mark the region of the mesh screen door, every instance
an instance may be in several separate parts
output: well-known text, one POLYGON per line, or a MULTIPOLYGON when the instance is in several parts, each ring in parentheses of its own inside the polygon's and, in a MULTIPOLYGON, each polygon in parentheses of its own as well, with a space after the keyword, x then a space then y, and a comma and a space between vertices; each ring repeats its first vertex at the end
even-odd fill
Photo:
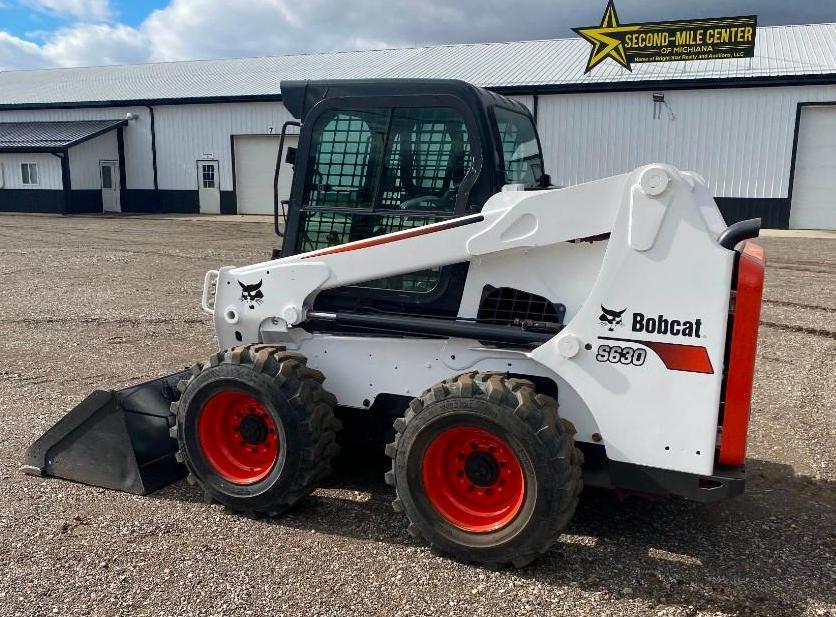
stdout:
MULTIPOLYGON (((425 108, 337 110, 325 112, 318 118, 314 127, 308 175, 303 201, 303 215, 298 251, 305 252, 433 223, 453 216, 456 207, 459 187, 472 166, 472 153, 465 120, 459 112, 450 108, 425 108)), ((364 283, 362 287, 421 293, 431 292, 440 282, 442 269, 438 268, 364 283)))

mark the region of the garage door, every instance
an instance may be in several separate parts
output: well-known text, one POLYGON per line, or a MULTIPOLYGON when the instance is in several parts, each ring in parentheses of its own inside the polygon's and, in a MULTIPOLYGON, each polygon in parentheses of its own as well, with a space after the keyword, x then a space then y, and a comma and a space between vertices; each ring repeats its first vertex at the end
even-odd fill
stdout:
MULTIPOLYGON (((280 137, 276 135, 260 135, 256 136, 234 136, 235 145, 236 189, 238 214, 273 214, 273 183, 280 137)), ((279 199, 285 199, 289 197, 292 178, 292 166, 283 162, 279 179, 279 199)), ((285 136, 285 150, 289 147, 296 147, 298 136, 285 136)))
POLYGON ((801 112, 790 216, 790 227, 801 229, 836 229, 836 106, 824 106, 820 107, 803 107, 801 112))

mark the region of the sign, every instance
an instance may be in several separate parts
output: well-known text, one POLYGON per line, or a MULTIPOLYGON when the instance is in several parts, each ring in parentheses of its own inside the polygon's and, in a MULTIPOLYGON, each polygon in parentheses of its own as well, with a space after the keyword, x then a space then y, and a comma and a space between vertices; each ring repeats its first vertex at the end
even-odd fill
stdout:
POLYGON ((756 15, 678 21, 631 23, 624 24, 619 22, 613 0, 609 0, 602 20, 599 26, 576 28, 572 29, 593 46, 585 70, 586 74, 608 57, 628 70, 632 70, 631 63, 726 59, 753 57, 754 53, 757 19, 756 15))

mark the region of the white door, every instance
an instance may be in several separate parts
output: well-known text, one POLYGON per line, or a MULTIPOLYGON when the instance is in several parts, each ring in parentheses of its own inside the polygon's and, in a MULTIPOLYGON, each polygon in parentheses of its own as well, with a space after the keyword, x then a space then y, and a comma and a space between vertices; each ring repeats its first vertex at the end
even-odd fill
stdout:
POLYGON ((103 212, 120 212, 120 188, 118 165, 116 162, 108 161, 102 161, 100 164, 100 172, 103 208, 103 212))
POLYGON ((197 174, 199 205, 199 210, 201 214, 220 214, 219 166, 217 161, 197 161, 197 174))
MULTIPOLYGON (((249 135, 235 137, 236 187, 237 211, 241 214, 272 214, 274 197, 273 187, 280 135, 249 135)), ((293 174, 293 166, 283 161, 288 147, 297 147, 298 137, 294 135, 286 135, 284 144, 285 152, 282 157, 282 162, 278 184, 280 201, 289 198, 293 174)))
POLYGON ((790 227, 797 229, 836 229, 836 106, 812 106, 801 108, 790 217, 790 227))

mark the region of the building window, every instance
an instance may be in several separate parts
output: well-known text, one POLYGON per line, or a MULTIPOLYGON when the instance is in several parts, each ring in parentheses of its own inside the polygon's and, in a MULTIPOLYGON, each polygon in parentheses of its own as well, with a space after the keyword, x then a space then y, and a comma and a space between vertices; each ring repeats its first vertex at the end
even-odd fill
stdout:
POLYGON ((215 164, 202 164, 202 187, 210 189, 216 188, 215 168, 215 164))
POLYGON ((23 185, 39 185, 38 167, 37 163, 21 163, 21 180, 23 185))
POLYGON ((109 164, 105 164, 101 166, 102 184, 102 188, 108 190, 113 190, 113 177, 112 168, 109 164))

